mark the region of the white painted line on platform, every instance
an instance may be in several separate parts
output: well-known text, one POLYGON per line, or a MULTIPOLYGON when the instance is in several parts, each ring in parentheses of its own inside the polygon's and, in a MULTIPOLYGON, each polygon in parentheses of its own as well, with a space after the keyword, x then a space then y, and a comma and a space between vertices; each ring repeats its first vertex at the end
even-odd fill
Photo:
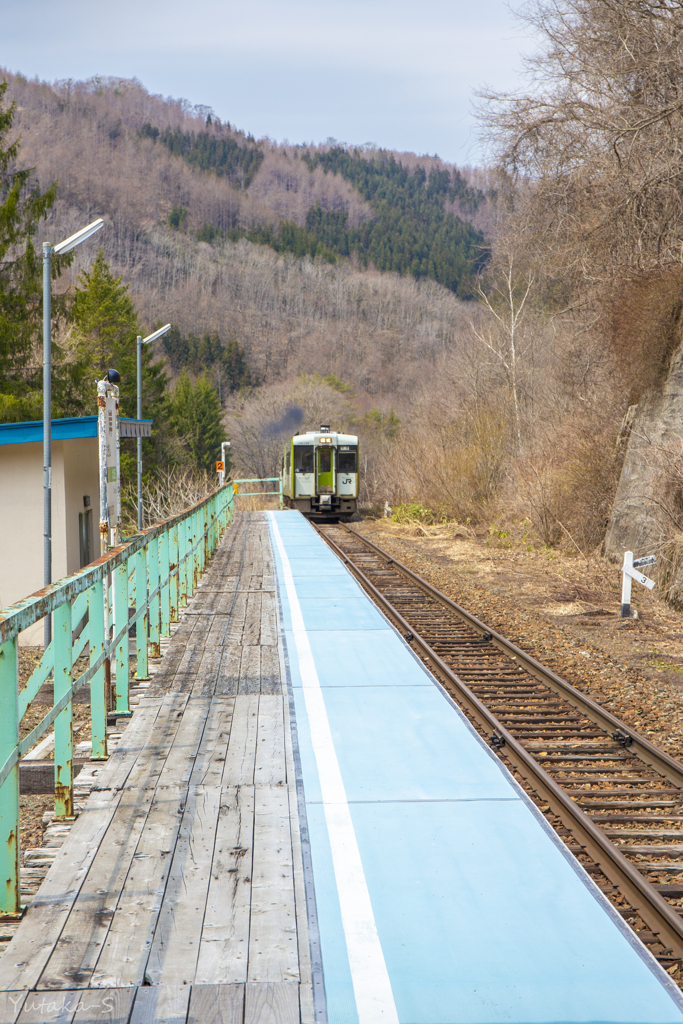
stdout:
POLYGON ((339 767, 323 697, 287 554, 273 513, 268 513, 281 560, 303 690, 324 808, 357 1011, 360 1024, 399 1024, 393 993, 376 925, 354 828, 339 767))

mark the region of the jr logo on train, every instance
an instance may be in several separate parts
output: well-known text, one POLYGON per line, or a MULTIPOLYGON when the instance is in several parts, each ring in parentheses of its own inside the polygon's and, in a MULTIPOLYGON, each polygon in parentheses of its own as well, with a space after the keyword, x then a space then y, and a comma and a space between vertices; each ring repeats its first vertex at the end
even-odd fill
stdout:
POLYGON ((332 432, 329 425, 322 425, 319 430, 295 435, 285 446, 282 463, 282 489, 285 506, 299 511, 311 518, 349 519, 356 510, 359 488, 358 455, 358 436, 332 432))

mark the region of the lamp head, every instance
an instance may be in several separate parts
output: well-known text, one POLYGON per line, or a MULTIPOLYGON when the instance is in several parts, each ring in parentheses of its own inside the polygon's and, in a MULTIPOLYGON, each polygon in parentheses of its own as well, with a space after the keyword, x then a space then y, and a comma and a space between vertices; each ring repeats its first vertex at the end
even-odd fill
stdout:
POLYGON ((104 224, 103 218, 98 219, 68 238, 53 247, 53 253, 56 255, 62 255, 70 251, 76 246, 91 236, 102 228, 104 224))
POLYGON ((157 339, 168 332, 171 328, 172 325, 169 323, 164 326, 143 339, 142 340, 142 344, 146 344, 151 342, 157 339))
POLYGON ((116 369, 110 368, 107 372, 106 379, 108 383, 113 384, 119 384, 121 380, 120 373, 116 369))

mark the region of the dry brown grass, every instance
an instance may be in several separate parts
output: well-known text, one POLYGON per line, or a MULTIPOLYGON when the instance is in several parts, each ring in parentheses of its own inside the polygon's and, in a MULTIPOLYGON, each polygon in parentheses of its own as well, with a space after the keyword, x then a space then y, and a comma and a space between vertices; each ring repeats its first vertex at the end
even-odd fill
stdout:
MULTIPOLYGON (((206 498, 216 490, 218 478, 216 474, 200 472, 174 467, 161 472, 143 487, 143 524, 145 528, 177 515, 206 498)), ((127 537, 137 533, 137 484, 133 484, 123 490, 122 496, 123 520, 123 532, 127 537)))
POLYGON ((242 496, 238 494, 236 497, 234 507, 236 513, 241 511, 248 512, 275 510, 280 509, 279 495, 272 496, 262 495, 250 495, 242 496))

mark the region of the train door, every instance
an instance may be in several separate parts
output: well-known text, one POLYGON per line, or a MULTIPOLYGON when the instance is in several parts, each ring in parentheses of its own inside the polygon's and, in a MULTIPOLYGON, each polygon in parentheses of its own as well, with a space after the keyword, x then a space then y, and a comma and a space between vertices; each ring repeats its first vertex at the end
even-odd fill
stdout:
POLYGON ((294 484, 295 490, 294 497, 313 497, 315 493, 314 456, 314 445, 294 445, 293 447, 294 457, 294 484))
POLYGON ((331 445, 321 445, 317 451, 317 494, 333 494, 335 489, 333 450, 331 445))
POLYGON ((358 493, 357 445, 340 445, 337 450, 337 495, 345 497, 357 497, 358 493))

